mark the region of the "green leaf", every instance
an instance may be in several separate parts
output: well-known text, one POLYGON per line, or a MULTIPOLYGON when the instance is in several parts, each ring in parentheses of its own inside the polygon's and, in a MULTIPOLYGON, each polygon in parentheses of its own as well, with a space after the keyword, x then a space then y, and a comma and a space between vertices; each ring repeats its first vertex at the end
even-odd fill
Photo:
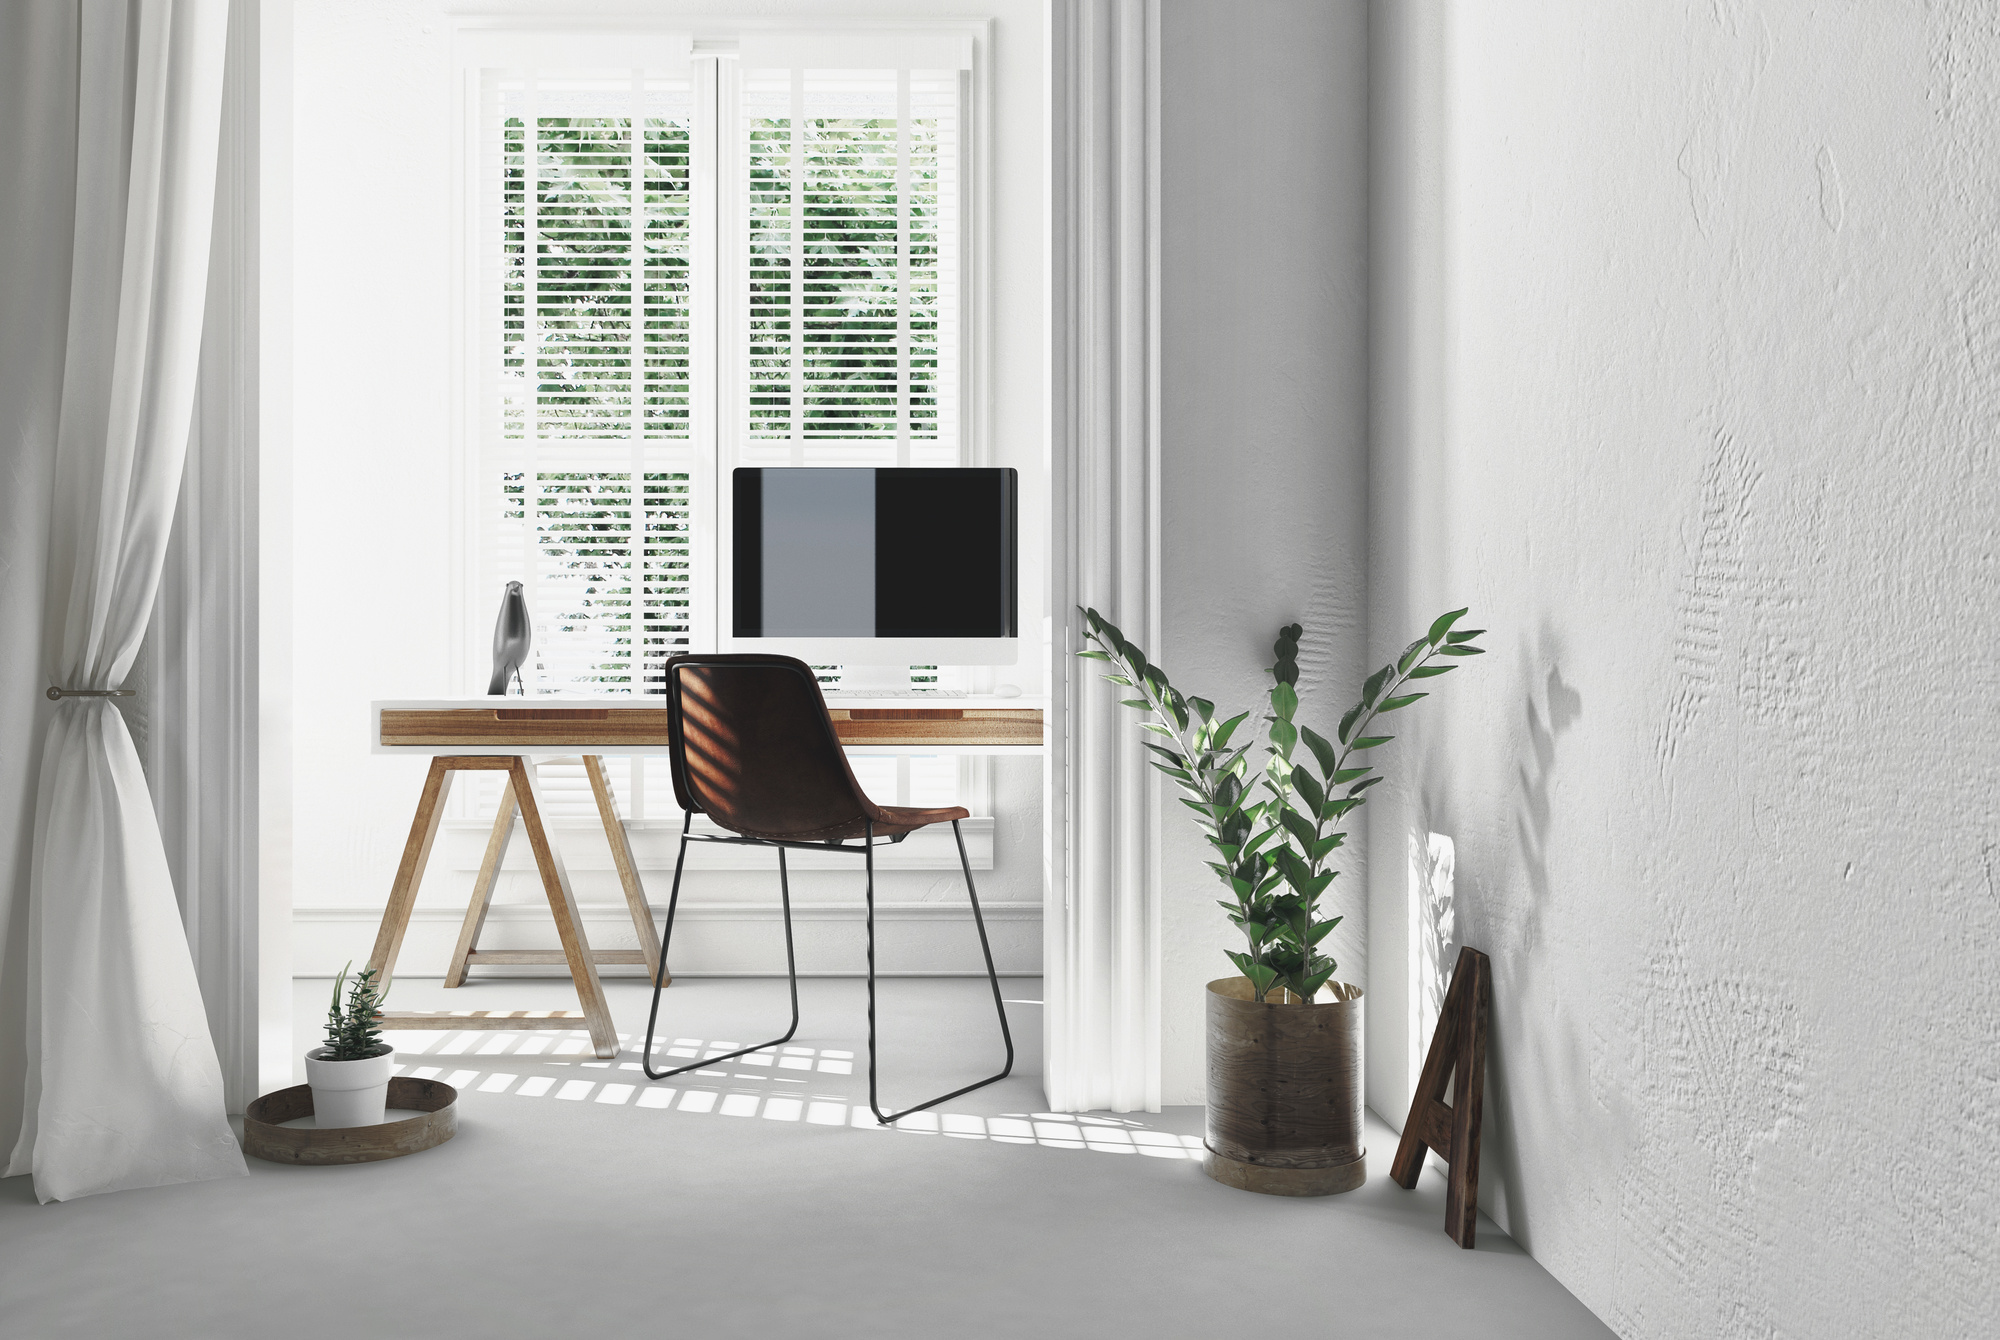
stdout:
POLYGON ((1151 731, 1169 739, 1174 739, 1174 733, 1166 726, 1157 722, 1148 721, 1140 723, 1140 729, 1151 731))
POLYGON ((1426 638, 1419 638, 1408 646, 1397 662, 1397 674, 1407 674, 1415 663, 1420 659, 1420 654, 1430 645, 1426 638))
POLYGON ((1188 760, 1178 751, 1147 742, 1142 742, 1143 747, 1178 766, 1185 767, 1189 766, 1188 760))
POLYGON ((1364 684, 1363 705, 1371 705, 1393 671, 1391 666, 1384 666, 1373 674, 1364 684))
POLYGON ((1127 699, 1121 701, 1121 705, 1142 709, 1150 709, 1151 704, 1143 699, 1127 699))
POLYGON ((1487 630, 1484 629, 1453 631, 1446 639, 1447 644, 1457 644, 1469 641, 1484 634, 1487 630))
POLYGON ((1298 732, 1291 722, 1280 719, 1273 722, 1269 733, 1269 737, 1281 758, 1288 760, 1292 750, 1296 745, 1298 738, 1298 732))
MULTIPOLYGON (((1380 705, 1379 712, 1384 713, 1398 710, 1428 695, 1424 692, 1411 694, 1387 699, 1380 705)), ((1357 743, 1356 748, 1364 747, 1357 743)))
POLYGON ((1316 815, 1325 803, 1325 790, 1318 780, 1307 770, 1302 767, 1293 769, 1292 782, 1305 804, 1308 813, 1316 815))
POLYGON ((1211 720, 1214 712, 1214 704, 1208 700, 1197 696, 1191 696, 1186 699, 1188 706, 1192 708, 1201 720, 1205 723, 1211 720))
POLYGON ((1347 741, 1356 721, 1366 709, 1367 703, 1361 702, 1353 706, 1341 719, 1337 733, 1339 739, 1343 744, 1347 741))
POLYGON ((1375 785, 1385 779, 1380 776, 1374 776, 1359 782, 1350 788, 1348 793, 1349 797, 1356 797, 1363 791, 1375 785))
POLYGON ((1273 648, 1276 661, 1271 672, 1276 681, 1289 685, 1295 684, 1299 676, 1297 661, 1297 652, 1299 640, 1302 634, 1302 626, 1296 623, 1282 627, 1273 648))
MULTIPOLYGON (((1351 748, 1358 751, 1370 749, 1388 743, 1396 737, 1390 736, 1377 736, 1375 737, 1366 737, 1353 742, 1351 748)), ((1390 710, 1386 706, 1383 710, 1390 710)))
POLYGON ((1312 844, 1307 853, 1309 859, 1316 864, 1324 861, 1331 852, 1344 844, 1345 833, 1335 832, 1312 844))
MULTIPOLYGON (((1310 848, 1316 839, 1317 835, 1313 827, 1305 818, 1294 811, 1288 809, 1280 813, 1279 818, 1286 831, 1299 842, 1302 848, 1310 848)), ((1285 856, 1290 854, 1289 848, 1281 850, 1285 856)), ((1282 855, 1277 858, 1283 860, 1282 855)))
POLYGON ((1466 644, 1461 645, 1452 645, 1439 648, 1439 654, 1449 656, 1460 657, 1484 654, 1485 649, 1466 644))
POLYGON ((1213 747, 1218 750, 1225 749, 1235 730, 1251 714, 1246 711, 1233 717, 1216 727, 1212 743, 1213 747))
POLYGON ((1335 746, 1308 727, 1301 726, 1300 731, 1300 738, 1313 753, 1322 773, 1330 775, 1335 769, 1338 755, 1335 746))
POLYGON ((1149 761, 1152 766, 1179 781, 1187 783, 1190 787, 1194 787, 1196 783, 1191 775, 1182 769, 1157 761, 1149 761))
POLYGON ((1101 677, 1107 682, 1115 685, 1127 687, 1137 687, 1130 678, 1120 675, 1105 675, 1101 677))
POLYGON ((1298 700, 1296 691, 1292 684, 1282 681, 1275 683, 1270 694, 1270 701, 1273 711, 1279 719, 1289 722, 1296 712, 1298 700))
POLYGON ((1432 624, 1427 634, 1427 641, 1434 645, 1444 637, 1454 623, 1468 611, 1469 606, 1440 616, 1432 624))
POLYGON ((1364 802, 1351 797, 1342 799, 1330 799, 1319 815, 1322 822, 1335 821, 1364 802))
POLYGON ((1104 661, 1110 661, 1112 658, 1104 652, 1092 650, 1081 650, 1074 654, 1080 658, 1104 661))
POLYGON ((1438 665, 1434 666, 1422 666, 1410 671, 1410 678, 1424 678, 1438 676, 1457 668, 1452 665, 1438 665))
POLYGON ((1218 764, 1215 770, 1219 772, 1242 772, 1241 765, 1247 753, 1254 745, 1254 739, 1235 749, 1222 763, 1218 764))
POLYGON ((1372 771, 1372 767, 1366 766, 1362 767, 1339 770, 1328 779, 1332 785, 1341 785, 1364 776, 1372 771))

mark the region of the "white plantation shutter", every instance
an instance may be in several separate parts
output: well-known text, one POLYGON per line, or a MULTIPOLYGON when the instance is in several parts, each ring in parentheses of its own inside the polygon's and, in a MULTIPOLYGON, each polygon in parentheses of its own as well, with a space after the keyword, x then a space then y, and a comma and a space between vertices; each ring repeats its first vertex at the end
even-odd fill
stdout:
POLYGON ((758 67, 759 48, 745 43, 740 124, 745 226, 737 244, 744 264, 740 398, 734 408, 740 466, 954 466, 960 463, 960 76, 959 69, 758 67))
POLYGON ((493 609, 507 580, 523 581, 535 627, 534 664, 523 676, 532 693, 639 691, 645 667, 689 647, 694 481, 705 445, 693 439, 691 210, 694 85, 689 73, 646 71, 485 70, 480 109, 481 405, 477 477, 482 594, 493 609))
MULTIPOLYGON (((645 675, 677 651, 706 649, 715 614, 715 484, 733 465, 961 465, 964 98, 972 49, 965 31, 915 32, 745 35, 739 60, 691 62, 686 37, 490 31, 462 38, 472 87, 477 401, 470 479, 478 553, 470 610, 479 689, 485 688, 485 640, 506 581, 523 582, 534 624, 534 663, 523 672, 530 694, 646 692, 645 675)), ((882 803, 953 804, 984 765, 967 759, 856 759, 865 788, 882 803)), ((631 820, 673 811, 665 759, 606 759, 622 813, 631 820)), ((547 759, 541 777, 552 814, 595 814, 580 760, 547 759)), ((955 672, 916 668, 912 683, 955 687, 955 672)), ((482 777, 475 809, 491 816, 499 779, 482 777)))

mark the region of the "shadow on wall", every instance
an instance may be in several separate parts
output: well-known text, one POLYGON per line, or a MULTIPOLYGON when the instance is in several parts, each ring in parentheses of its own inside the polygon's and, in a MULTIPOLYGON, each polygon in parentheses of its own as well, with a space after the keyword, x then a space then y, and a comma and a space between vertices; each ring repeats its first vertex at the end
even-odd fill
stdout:
MULTIPOLYGON (((1553 784, 1558 765, 1559 741, 1583 716, 1583 695, 1562 679, 1560 641, 1545 620, 1534 656, 1521 665, 1521 682, 1529 687, 1522 704, 1529 757, 1516 771, 1515 837, 1526 883, 1526 903, 1519 911, 1518 933, 1494 944, 1495 990, 1517 992, 1512 1019, 1555 1019, 1554 1010, 1525 1009, 1533 978, 1532 961, 1541 942, 1550 897, 1549 854, 1553 784)), ((1490 1153, 1481 1181, 1480 1203, 1532 1252, 1530 1213, 1520 1194, 1520 1151, 1516 1140, 1515 1097, 1511 1087, 1506 1041, 1513 1030, 1500 1027, 1497 1018, 1489 1036, 1485 1153, 1490 1153)), ((1544 1075, 1537 1088, 1560 1096, 1588 1093, 1587 1063, 1568 1038, 1551 1035, 1537 1049, 1557 1061, 1563 1079, 1551 1089, 1544 1075)))
MULTIPOLYGON (((1481 870, 1475 853, 1466 900, 1456 898, 1454 841, 1438 831, 1412 835, 1412 872, 1417 903, 1418 996, 1422 1046, 1428 1047, 1458 948, 1468 942, 1487 953, 1493 964, 1495 1016, 1488 1042, 1487 1091, 1483 1102, 1480 1207, 1532 1252, 1527 1207, 1508 1190, 1521 1187, 1519 1152, 1513 1137, 1516 1095, 1511 1091, 1508 1043, 1515 1030, 1502 1022, 1555 1017, 1549 1008, 1530 1008, 1529 997, 1536 995, 1534 965, 1550 897, 1549 860, 1552 799, 1562 739, 1583 716, 1583 694, 1562 678, 1560 640, 1545 623, 1533 654, 1522 651, 1515 682, 1522 687, 1523 760, 1515 772, 1511 837, 1523 877, 1517 886, 1502 870, 1481 870)), ((1565 1038, 1539 1038, 1536 1052, 1557 1062, 1556 1071, 1522 1081, 1535 1091, 1570 1096, 1588 1092, 1587 1064, 1565 1038)), ((1425 801, 1424 827, 1449 830, 1446 806, 1425 801)))

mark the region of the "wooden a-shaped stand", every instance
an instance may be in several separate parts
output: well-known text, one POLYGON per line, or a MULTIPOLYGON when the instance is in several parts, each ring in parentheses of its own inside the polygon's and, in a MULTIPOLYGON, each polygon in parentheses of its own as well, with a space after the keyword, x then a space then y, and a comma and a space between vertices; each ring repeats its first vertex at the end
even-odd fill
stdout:
POLYGON ((1485 1055, 1490 1003, 1490 963, 1486 955, 1469 947, 1461 949, 1391 1169, 1391 1178, 1406 1190, 1416 1188, 1428 1147, 1448 1163, 1446 1233, 1464 1249, 1474 1248, 1485 1055), (1442 1101, 1449 1085, 1454 1096, 1451 1106, 1442 1101))
POLYGON ((587 1028, 596 1057, 608 1059, 618 1054, 619 1043, 597 969, 599 964, 645 964, 650 975, 659 976, 659 939, 623 826, 598 756, 585 756, 586 769, 641 949, 591 951, 565 867, 546 830, 535 766, 524 756, 471 755, 434 757, 369 963, 386 992, 456 771, 505 771, 508 777, 444 986, 461 987, 469 967, 483 965, 565 964, 574 982, 584 1011, 382 1011, 383 1026, 388 1029, 530 1030, 587 1028), (561 950, 552 951, 481 951, 476 948, 518 810, 552 911, 561 950))

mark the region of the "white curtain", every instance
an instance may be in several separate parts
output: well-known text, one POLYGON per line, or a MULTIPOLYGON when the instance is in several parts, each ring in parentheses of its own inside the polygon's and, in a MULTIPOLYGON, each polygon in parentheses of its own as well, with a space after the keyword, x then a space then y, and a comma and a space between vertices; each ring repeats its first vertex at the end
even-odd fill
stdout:
MULTIPOLYGON (((208 264, 223 81, 228 0, 81 0, 77 13, 74 224, 45 591, 45 684, 101 691, 121 686, 139 653, 165 554, 191 421, 208 264)), ((121 713, 105 698, 65 698, 48 713, 36 799, 24 955, 26 987, 20 1131, 7 1174, 32 1173, 41 1201, 246 1173, 225 1116, 222 1082, 141 763, 121 713)))

